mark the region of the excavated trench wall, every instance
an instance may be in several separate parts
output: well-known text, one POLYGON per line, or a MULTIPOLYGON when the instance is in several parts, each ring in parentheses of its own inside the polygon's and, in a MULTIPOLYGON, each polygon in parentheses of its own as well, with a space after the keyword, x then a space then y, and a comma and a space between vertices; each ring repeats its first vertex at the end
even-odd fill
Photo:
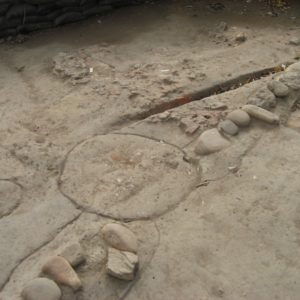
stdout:
POLYGON ((0 37, 3 37, 20 33, 26 33, 37 30, 50 28, 73 22, 79 21, 94 15, 102 15, 122 6, 137 4, 141 0, 0 0, 0 37))

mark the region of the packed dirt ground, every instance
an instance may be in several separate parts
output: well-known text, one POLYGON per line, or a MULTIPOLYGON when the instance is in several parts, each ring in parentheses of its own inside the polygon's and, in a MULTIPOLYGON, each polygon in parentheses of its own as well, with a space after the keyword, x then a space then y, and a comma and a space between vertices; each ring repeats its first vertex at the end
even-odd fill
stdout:
MULTIPOLYGON (((300 55, 300 1, 289 2, 290 7, 273 12, 261 1, 164 1, 123 8, 105 16, 51 30, 4 40, 0 46, 0 269, 0 300, 23 299, 36 299, 23 289, 40 276, 54 278, 60 290, 45 290, 40 299, 61 299, 65 300, 132 299, 179 299, 190 300, 201 299, 298 300, 300 292, 300 186, 299 152, 300 148, 300 66, 296 63, 300 55), (107 274, 108 255, 118 256, 107 240, 103 226, 110 223, 118 223, 128 228, 131 243, 136 238, 138 243, 126 255, 126 267, 139 264, 137 273, 128 274, 121 268, 115 270, 123 280, 107 274), (58 279, 51 256, 65 257, 77 273, 66 271, 82 283, 79 289, 58 279), (251 123, 238 127, 222 122, 233 111, 241 107, 251 115, 251 123), (257 117, 251 105, 260 106, 275 113, 257 117), (284 83, 275 90, 274 81, 284 83)), ((116 265, 124 263, 124 255, 116 265)))

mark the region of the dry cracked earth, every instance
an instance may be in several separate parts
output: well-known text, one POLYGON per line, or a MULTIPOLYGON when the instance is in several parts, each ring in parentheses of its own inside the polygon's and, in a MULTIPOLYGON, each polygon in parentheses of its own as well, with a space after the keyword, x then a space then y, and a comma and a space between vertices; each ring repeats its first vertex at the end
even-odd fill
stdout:
POLYGON ((74 268, 82 283, 82 288, 75 291, 64 285, 59 285, 63 300, 135 299, 201 299, 298 300, 300 292, 300 186, 299 152, 300 148, 300 66, 296 59, 300 56, 300 8, 297 2, 290 3, 291 7, 274 17, 258 1, 221 1, 223 6, 214 6, 208 1, 169 1, 121 9, 107 16, 35 34, 20 45, 14 38, 0 45, 0 260, 0 300, 20 300, 22 290, 32 280, 39 277, 44 264, 49 258, 64 252, 67 247, 80 246, 83 259, 74 268), (107 223, 119 223, 130 229, 138 240, 139 269, 132 281, 119 280, 106 273, 108 246, 100 229, 107 223), (262 117, 249 112, 252 121, 235 135, 227 134, 233 129, 225 126, 223 121, 236 109, 247 109, 247 104, 257 105, 275 113, 262 117), (205 155, 198 149, 205 146, 205 155), (214 133, 205 138, 207 131, 214 133))

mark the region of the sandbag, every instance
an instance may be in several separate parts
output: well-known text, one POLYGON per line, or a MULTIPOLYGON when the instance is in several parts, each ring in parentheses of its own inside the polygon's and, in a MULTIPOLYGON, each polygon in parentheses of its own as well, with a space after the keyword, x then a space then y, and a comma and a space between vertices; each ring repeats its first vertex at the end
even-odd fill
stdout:
POLYGON ((0 4, 9 4, 10 5, 17 4, 22 3, 20 2, 24 0, 0 0, 0 4))
POLYGON ((51 3, 55 3, 55 0, 25 0, 25 2, 31 4, 36 5, 47 4, 51 3))
POLYGON ((40 16, 42 15, 38 16, 39 15, 35 16, 30 16, 26 17, 23 19, 23 23, 24 25, 27 24, 36 23, 40 23, 45 22, 45 16, 40 16))
POLYGON ((1 24, 1 28, 0 29, 10 29, 15 28, 23 23, 23 22, 22 18, 14 18, 9 20, 5 19, 4 21, 5 22, 1 24))
POLYGON ((5 30, 0 30, 0 37, 11 36, 11 35, 15 35, 17 34, 17 30, 15 29, 3 29, 5 30))
POLYGON ((70 23, 82 20, 82 19, 84 19, 84 15, 78 12, 69 12, 60 16, 55 19, 54 24, 56 26, 62 25, 68 23, 70 23))
POLYGON ((98 5, 97 1, 89 1, 91 2, 87 2, 80 6, 83 10, 85 10, 89 8, 91 8, 98 5))
POLYGON ((112 10, 112 6, 108 5, 97 5, 90 8, 84 10, 83 13, 86 16, 90 16, 100 14, 104 14, 112 10))
POLYGON ((25 24, 18 27, 17 29, 19 33, 26 33, 38 30, 47 29, 53 27, 53 23, 51 22, 40 22, 42 23, 25 24))
POLYGON ((91 6, 97 5, 99 4, 99 0, 81 0, 80 5, 82 6, 84 6, 91 5, 89 6, 93 5, 91 6))
POLYGON ((37 13, 40 14, 45 15, 52 12, 56 7, 55 3, 44 3, 46 4, 41 4, 37 6, 37 13))
POLYGON ((54 20, 58 17, 63 14, 62 10, 60 9, 58 9, 50 13, 45 16, 44 15, 45 21, 49 21, 54 22, 54 20))
POLYGON ((120 7, 127 6, 136 5, 138 2, 134 0, 116 0, 118 1, 113 1, 112 5, 111 3, 112 6, 117 8, 120 7))
POLYGON ((80 0, 80 6, 91 5, 96 5, 97 3, 97 1, 95 0, 80 0))
POLYGON ((54 3, 56 3, 56 5, 62 7, 71 6, 75 7, 73 6, 79 6, 80 4, 80 0, 58 0, 54 3))
POLYGON ((6 13, 6 18, 9 19, 19 17, 23 18, 22 17, 24 16, 37 14, 37 7, 29 4, 20 4, 12 6, 6 13))
POLYGON ((69 12, 82 12, 82 7, 81 9, 78 5, 77 7, 66 7, 62 8, 62 12, 64 13, 69 12))
POLYGON ((0 4, 0 14, 1 16, 5 15, 10 5, 7 3, 2 3, 4 4, 0 4))

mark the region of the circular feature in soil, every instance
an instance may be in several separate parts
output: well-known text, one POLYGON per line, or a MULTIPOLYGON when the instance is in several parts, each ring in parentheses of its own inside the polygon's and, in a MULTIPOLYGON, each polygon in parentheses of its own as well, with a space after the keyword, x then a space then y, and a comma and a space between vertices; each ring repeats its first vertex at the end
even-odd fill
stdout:
POLYGON ((21 197, 21 188, 17 185, 16 184, 9 181, 4 180, 0 180, 0 217, 2 217, 11 213, 18 205, 20 201, 21 197))
POLYGON ((67 158, 64 170, 60 179, 62 192, 87 210, 119 219, 137 219, 160 215, 182 200, 195 184, 198 177, 196 169, 182 159, 183 155, 180 150, 169 145, 138 136, 110 134, 89 139, 73 149, 67 158))

